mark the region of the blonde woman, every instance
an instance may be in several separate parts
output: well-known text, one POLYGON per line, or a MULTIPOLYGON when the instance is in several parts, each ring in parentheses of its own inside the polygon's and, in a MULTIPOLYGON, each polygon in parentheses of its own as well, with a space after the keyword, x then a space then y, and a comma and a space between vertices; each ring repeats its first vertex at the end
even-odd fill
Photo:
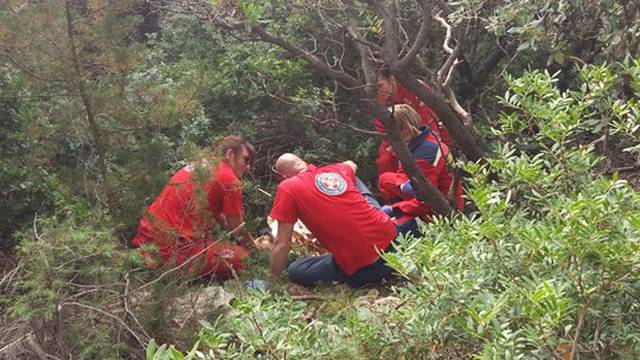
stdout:
MULTIPOLYGON (((407 145, 418 166, 430 183, 446 196, 449 192, 453 183, 453 177, 447 166, 447 159, 450 155, 448 146, 428 127, 422 125, 420 117, 412 107, 406 104, 393 105, 392 111, 394 119, 398 124, 402 141, 407 145)), ((381 173, 379 180, 380 191, 392 204, 384 206, 383 210, 391 216, 397 218, 418 216, 428 222, 433 213, 429 205, 416 199, 412 184, 401 165, 397 171, 381 173)), ((457 186, 456 197, 458 209, 462 209, 463 204, 461 186, 457 186)))

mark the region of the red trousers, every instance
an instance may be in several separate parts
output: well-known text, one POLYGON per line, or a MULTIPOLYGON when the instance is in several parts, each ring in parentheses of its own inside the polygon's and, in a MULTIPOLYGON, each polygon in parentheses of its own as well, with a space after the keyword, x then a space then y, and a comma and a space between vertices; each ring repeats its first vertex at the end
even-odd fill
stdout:
MULTIPOLYGON (((400 189, 400 185, 408 181, 407 175, 403 173, 393 172, 388 172, 380 175, 379 180, 379 188, 383 196, 387 199, 394 199, 392 206, 398 208, 406 214, 412 216, 418 216, 428 222, 433 212, 427 203, 420 201, 414 197, 403 194, 400 189)), ((453 177, 447 173, 443 174, 438 171, 433 171, 425 174, 429 182, 435 187, 446 197, 452 185, 453 177)), ((462 186, 460 181, 456 190, 454 207, 461 211, 464 205, 462 195, 462 186)))
POLYGON ((202 275, 210 275, 222 280, 230 279, 234 273, 239 273, 244 267, 243 259, 249 258, 249 252, 243 247, 233 244, 220 241, 216 242, 209 240, 205 241, 200 241, 184 246, 176 252, 174 258, 169 258, 168 261, 174 261, 175 265, 181 265, 188 261, 189 263, 184 266, 185 271, 195 274, 202 275))
POLYGON ((222 280, 231 278, 234 272, 238 274, 244 267, 243 259, 248 258, 250 253, 243 247, 235 244, 208 239, 194 240, 181 238, 160 240, 158 234, 150 231, 146 218, 143 218, 137 234, 132 241, 135 246, 148 245, 158 248, 157 257, 151 251, 140 250, 146 262, 148 268, 154 268, 162 264, 170 264, 174 266, 180 266, 186 262, 189 262, 180 268, 183 272, 195 275, 210 275, 222 280))

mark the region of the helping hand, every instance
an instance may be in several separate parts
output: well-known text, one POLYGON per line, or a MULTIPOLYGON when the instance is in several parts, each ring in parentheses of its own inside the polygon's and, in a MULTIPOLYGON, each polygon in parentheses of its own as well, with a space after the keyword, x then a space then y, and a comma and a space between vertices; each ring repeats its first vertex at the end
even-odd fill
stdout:
POLYGON ((411 184, 411 180, 408 180, 408 181, 400 185, 400 189, 403 194, 407 196, 414 197, 415 197, 415 193, 411 184))
POLYGON ((269 283, 267 280, 263 279, 251 279, 253 280, 248 280, 244 282, 245 287, 252 290, 259 291, 267 291, 269 288, 269 283))

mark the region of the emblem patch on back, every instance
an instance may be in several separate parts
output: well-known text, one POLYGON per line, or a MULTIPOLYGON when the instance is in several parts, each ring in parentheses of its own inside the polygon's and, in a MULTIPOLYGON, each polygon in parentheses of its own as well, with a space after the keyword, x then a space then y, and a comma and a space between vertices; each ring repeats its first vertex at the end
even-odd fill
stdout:
POLYGON ((344 178, 339 174, 335 172, 328 172, 324 173, 320 173, 315 176, 315 184, 318 189, 323 193, 331 196, 335 196, 343 194, 347 188, 347 184, 344 178))

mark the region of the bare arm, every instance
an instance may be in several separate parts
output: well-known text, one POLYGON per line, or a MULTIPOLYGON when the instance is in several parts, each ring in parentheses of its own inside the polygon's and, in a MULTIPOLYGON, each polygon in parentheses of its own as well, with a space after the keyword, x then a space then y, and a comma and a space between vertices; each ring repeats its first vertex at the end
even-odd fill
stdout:
MULTIPOLYGON (((236 237, 239 239, 239 243, 253 254, 257 251, 252 236, 246 230, 243 225, 243 227, 235 232, 236 237)), ((243 216, 227 216, 227 220, 228 230, 231 231, 239 227, 244 221, 243 216)))
POLYGON ((271 259, 269 269, 270 278, 277 278, 282 272, 285 269, 293 232, 294 225, 278 221, 278 230, 271 252, 271 259))
POLYGON ((351 167, 354 173, 354 175, 357 171, 357 164, 354 162, 350 160, 346 160, 348 161, 344 161, 343 163, 351 167))

